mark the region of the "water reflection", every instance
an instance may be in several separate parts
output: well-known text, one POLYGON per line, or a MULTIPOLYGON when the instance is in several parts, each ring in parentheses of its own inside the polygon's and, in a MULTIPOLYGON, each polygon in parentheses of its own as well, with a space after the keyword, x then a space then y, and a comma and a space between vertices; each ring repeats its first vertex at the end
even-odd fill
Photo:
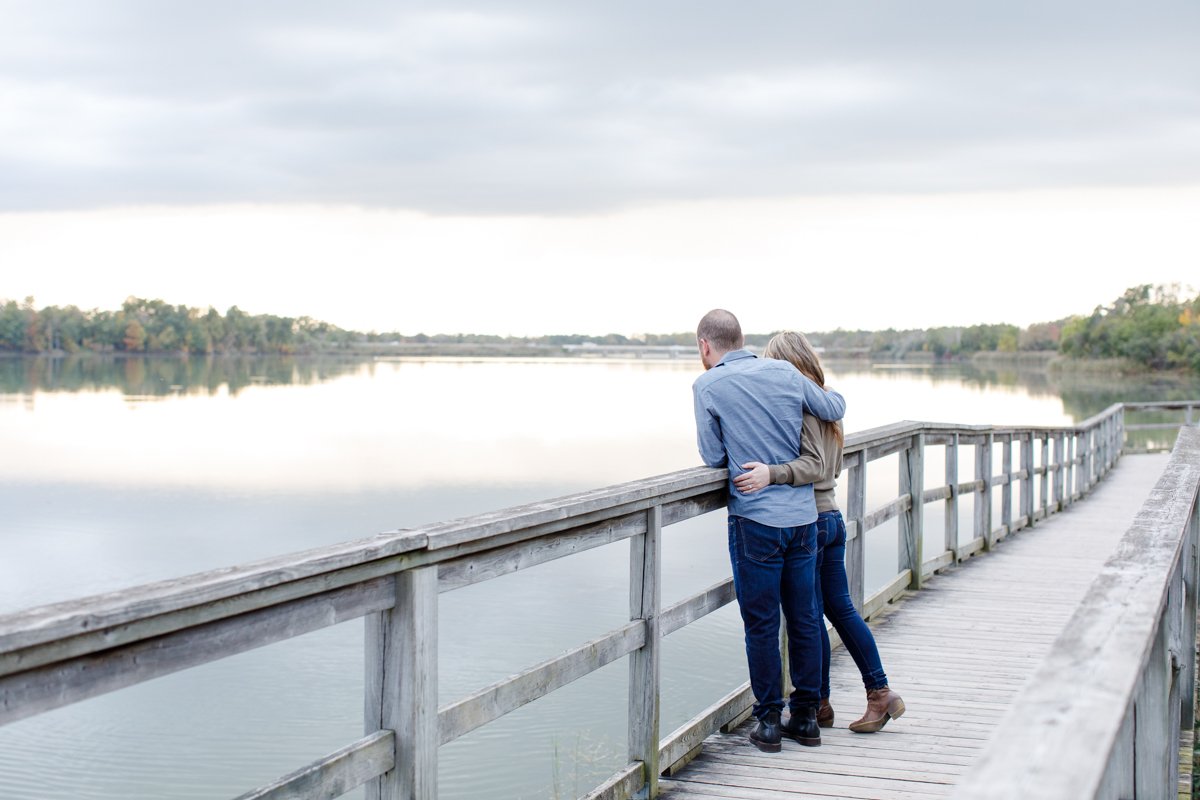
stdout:
POLYGON ((74 392, 116 389, 126 395, 149 398, 198 393, 212 395, 222 391, 234 396, 245 387, 255 385, 311 385, 354 373, 373 362, 359 358, 320 355, 299 357, 128 357, 85 355, 61 357, 0 357, 0 394, 30 394, 36 392, 74 392))

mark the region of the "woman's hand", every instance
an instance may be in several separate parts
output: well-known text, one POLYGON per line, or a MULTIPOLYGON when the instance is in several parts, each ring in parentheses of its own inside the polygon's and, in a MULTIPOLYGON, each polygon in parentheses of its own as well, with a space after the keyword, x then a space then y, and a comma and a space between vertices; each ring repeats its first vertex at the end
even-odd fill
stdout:
POLYGON ((733 479, 736 490, 744 494, 749 494, 760 490, 770 484, 770 470, 768 465, 758 462, 749 462, 741 465, 742 469, 749 470, 733 479))

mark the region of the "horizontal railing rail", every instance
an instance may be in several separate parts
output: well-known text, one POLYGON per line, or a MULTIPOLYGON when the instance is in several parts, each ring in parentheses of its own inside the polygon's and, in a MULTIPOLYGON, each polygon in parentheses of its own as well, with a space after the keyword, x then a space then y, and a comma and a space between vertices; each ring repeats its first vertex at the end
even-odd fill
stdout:
MULTIPOLYGON (((661 639, 733 601, 731 578, 664 608, 660 596, 662 528, 726 507, 726 470, 699 467, 547 501, 321 548, 0 617, 0 725, 151 679, 343 622, 365 618, 367 671, 364 738, 243 797, 334 797, 366 783, 369 798, 436 797, 437 747, 614 661, 629 657, 629 764, 587 796, 622 799, 639 792, 656 795, 658 776, 683 764, 710 733, 743 721, 754 701, 746 682, 664 737, 659 729, 659 656, 661 639), (625 539, 630 543, 630 622, 497 683, 439 707, 437 703, 437 595, 625 539)), ((845 513, 848 528, 847 567, 853 599, 867 619, 937 571, 992 548, 1006 536, 1063 509, 1083 495, 1113 467, 1121 451, 1124 406, 1118 404, 1075 426, 1005 427, 902 422, 846 436, 845 513), (864 592, 865 533, 898 518, 900 551, 895 576, 869 597, 864 592), (897 495, 868 510, 866 477, 872 463, 893 455, 899 459, 897 495), (938 552, 925 554, 924 506, 944 502, 945 538, 938 552), (945 483, 926 488, 925 452, 943 446, 945 483), (972 538, 960 544, 959 503, 974 498, 972 538), (959 452, 973 448, 971 477, 960 477, 959 452)))

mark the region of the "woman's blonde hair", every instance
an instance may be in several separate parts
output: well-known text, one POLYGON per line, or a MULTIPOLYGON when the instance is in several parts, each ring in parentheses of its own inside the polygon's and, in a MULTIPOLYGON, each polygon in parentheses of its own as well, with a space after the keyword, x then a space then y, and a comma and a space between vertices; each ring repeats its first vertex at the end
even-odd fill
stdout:
MULTIPOLYGON (((808 378, 822 388, 825 384, 825 377, 819 358, 803 333, 792 331, 785 331, 773 336, 764 349, 763 355, 770 358, 787 361, 808 378)), ((840 423, 825 423, 832 425, 839 443, 843 441, 843 433, 840 423)))
POLYGON ((775 359, 788 361, 807 377, 818 385, 823 387, 825 383, 823 370, 818 357, 804 334, 793 331, 786 331, 775 335, 768 343, 763 352, 764 356, 775 359))

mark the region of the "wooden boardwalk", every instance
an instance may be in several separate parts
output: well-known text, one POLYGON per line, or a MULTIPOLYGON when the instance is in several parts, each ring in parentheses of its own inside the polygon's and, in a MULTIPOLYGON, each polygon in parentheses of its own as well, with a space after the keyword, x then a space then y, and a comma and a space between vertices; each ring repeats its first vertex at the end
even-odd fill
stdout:
POLYGON ((1043 659, 1164 470, 1168 455, 1124 455, 1106 480, 1064 514, 1054 516, 1003 541, 996 550, 931 578, 924 591, 908 593, 872 624, 890 684, 905 698, 907 713, 875 735, 852 734, 845 726, 860 715, 866 704, 859 672, 844 649, 834 650, 831 699, 837 714, 834 728, 822 730, 823 746, 809 749, 785 739, 782 754, 764 755, 747 741, 750 722, 731 733, 708 736, 701 754, 671 779, 661 779, 662 799, 679 800, 694 798, 893 798, 903 800, 945 797, 983 751, 990 736, 1037 664, 1043 659))

